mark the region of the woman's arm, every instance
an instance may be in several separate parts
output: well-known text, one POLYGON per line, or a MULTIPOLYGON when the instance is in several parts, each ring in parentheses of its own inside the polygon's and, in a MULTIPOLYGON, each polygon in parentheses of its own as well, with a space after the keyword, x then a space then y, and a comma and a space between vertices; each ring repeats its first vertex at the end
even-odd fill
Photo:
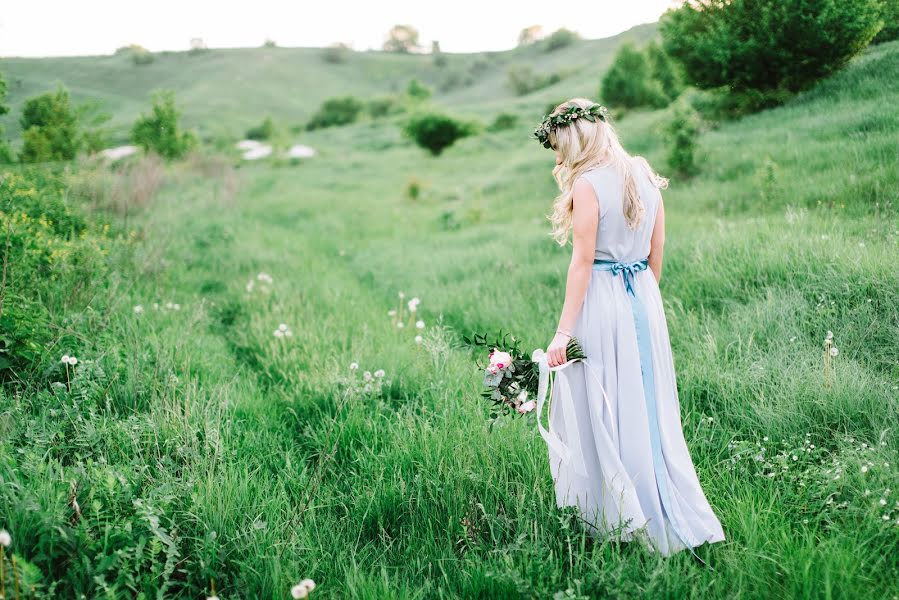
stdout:
POLYGON ((648 259, 648 263, 658 282, 660 282, 662 271, 663 254, 665 237, 664 210, 663 202, 660 198, 657 212, 650 243, 650 251, 648 259))
POLYGON ((549 366, 553 367, 566 363, 566 348, 585 298, 591 274, 595 254, 596 236, 599 220, 599 204, 593 187, 586 179, 579 179, 575 184, 573 192, 572 236, 573 248, 571 261, 568 269, 565 298, 559 322, 558 330, 549 346, 547 353, 549 366))

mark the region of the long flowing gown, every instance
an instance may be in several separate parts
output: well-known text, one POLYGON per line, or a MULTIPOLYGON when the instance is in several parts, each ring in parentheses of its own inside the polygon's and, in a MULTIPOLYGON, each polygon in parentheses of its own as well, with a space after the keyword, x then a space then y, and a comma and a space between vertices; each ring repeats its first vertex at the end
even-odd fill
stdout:
POLYGON ((640 161, 633 160, 632 169, 646 216, 635 230, 628 229, 624 218, 622 176, 613 166, 591 169, 584 176, 595 189, 600 212, 594 267, 573 335, 579 340, 588 359, 570 362, 556 369, 552 387, 548 431, 540 426, 548 448, 558 507, 576 505, 591 535, 648 541, 649 547, 665 555, 687 548, 724 540, 724 533, 703 492, 683 435, 674 366, 663 305, 656 279, 643 261, 649 255, 650 239, 662 197, 640 161))

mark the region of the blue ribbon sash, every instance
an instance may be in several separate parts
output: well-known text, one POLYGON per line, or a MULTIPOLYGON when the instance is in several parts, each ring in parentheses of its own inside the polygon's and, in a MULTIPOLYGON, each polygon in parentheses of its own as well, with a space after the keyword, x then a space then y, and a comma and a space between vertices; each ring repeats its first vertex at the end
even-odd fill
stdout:
POLYGON ((622 275, 626 291, 630 298, 635 326, 647 413, 654 472, 663 510, 667 517, 673 531, 683 544, 692 551, 694 545, 689 542, 674 520, 669 487, 668 475, 662 451, 658 412, 656 403, 654 373, 651 351, 651 343, 648 316, 644 305, 637 296, 633 287, 635 273, 648 269, 648 259, 626 263, 596 259, 593 266, 594 270, 609 271, 615 276, 622 275))

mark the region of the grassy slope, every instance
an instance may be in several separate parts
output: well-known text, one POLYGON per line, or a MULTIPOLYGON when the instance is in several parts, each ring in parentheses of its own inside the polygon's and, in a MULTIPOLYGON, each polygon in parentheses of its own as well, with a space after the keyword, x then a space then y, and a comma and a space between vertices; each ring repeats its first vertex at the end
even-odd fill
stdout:
POLYGON ((352 53, 344 64, 325 63, 320 48, 269 48, 212 50, 201 54, 175 53, 160 54, 151 65, 134 66, 128 56, 31 59, 11 58, 0 60, 0 70, 9 83, 10 114, 4 118, 8 137, 16 138, 19 134, 18 117, 25 99, 53 88, 57 80, 67 85, 77 102, 91 98, 100 102, 103 110, 112 113, 116 139, 124 140, 129 126, 140 112, 148 110, 150 92, 160 88, 175 89, 188 126, 197 126, 204 135, 241 136, 244 130, 270 114, 283 125, 303 123, 325 98, 349 94, 365 97, 401 92, 413 77, 437 89, 450 72, 476 75, 473 85, 440 93, 437 102, 476 114, 486 105, 491 113, 501 112, 500 103, 512 100, 504 81, 509 66, 529 66, 539 73, 571 69, 574 73, 565 81, 535 96, 543 102, 559 99, 573 89, 592 96, 596 91, 598 76, 611 60, 612 51, 623 40, 643 41, 655 33, 655 25, 650 23, 605 40, 586 40, 549 54, 536 46, 504 52, 473 54, 447 54, 447 66, 437 68, 429 55, 395 55, 378 52, 352 53))
MULTIPOLYGON (((467 139, 434 160, 401 139, 392 125, 366 124, 310 135, 321 156, 297 166, 245 165, 236 204, 227 203, 210 184, 178 170, 146 221, 149 240, 140 273, 105 333, 79 341, 78 357, 101 357, 108 372, 128 372, 91 419, 74 419, 55 453, 43 453, 42 428, 61 427, 36 398, 4 399, 5 411, 30 427, 15 429, 9 446, 25 450, 3 473, 21 486, 5 494, 12 530, 35 541, 32 551, 73 539, 91 539, 91 555, 114 554, 102 527, 126 521, 134 497, 153 505, 184 559, 174 587, 196 597, 213 575, 223 598, 284 597, 291 582, 305 575, 318 580, 320 597, 545 597, 570 587, 579 597, 878 598, 896 594, 898 461, 899 300, 896 154, 899 44, 878 47, 822 86, 788 105, 708 132, 702 140, 703 175, 687 184, 675 180, 666 195, 669 224, 663 293, 674 346, 685 432, 707 494, 722 520, 729 542, 701 551, 716 571, 699 568, 682 554, 663 561, 630 548, 588 543, 555 508, 543 443, 523 420, 487 434, 469 353, 450 344, 459 332, 507 326, 533 346, 547 343, 561 302, 567 254, 547 240, 543 215, 553 194, 549 154, 516 131, 467 139), (354 359, 365 369, 385 368, 392 383, 384 397, 344 402, 338 378, 354 359), (427 342, 422 348, 387 321, 398 290, 421 297, 427 342), (102 501, 74 528, 64 507, 71 477, 102 501), (830 329, 840 349, 832 388, 822 383, 821 341, 830 329), (180 300, 183 311, 132 316, 131 304, 180 300), (272 295, 246 294, 244 283, 262 269, 276 278, 272 295), (171 370, 180 381, 149 397, 154 373, 171 370), (411 203, 402 192, 410 176, 427 183, 423 200, 411 203), (338 442, 318 485, 309 486, 314 466, 338 442), (281 322, 290 323, 295 338, 278 344, 270 332, 281 322), (131 485, 104 493, 109 472, 124 476, 131 485), (753 460, 763 445, 771 469, 753 460)), ((664 166, 657 130, 665 113, 634 114, 620 123, 625 144, 664 166)), ((85 558, 73 568, 56 561, 52 577, 97 596, 95 574, 110 582, 117 574, 85 558)), ((127 552, 109 561, 121 573, 132 568, 127 552)))

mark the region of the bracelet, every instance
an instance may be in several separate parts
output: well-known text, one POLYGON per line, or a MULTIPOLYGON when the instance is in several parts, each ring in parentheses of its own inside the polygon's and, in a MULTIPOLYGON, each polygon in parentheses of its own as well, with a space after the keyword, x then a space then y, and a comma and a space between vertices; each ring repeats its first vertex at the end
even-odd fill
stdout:
POLYGON ((567 337, 571 338, 573 337, 571 334, 571 333, 564 331, 560 329, 558 329, 557 328, 556 333, 560 333, 567 336, 567 337))

